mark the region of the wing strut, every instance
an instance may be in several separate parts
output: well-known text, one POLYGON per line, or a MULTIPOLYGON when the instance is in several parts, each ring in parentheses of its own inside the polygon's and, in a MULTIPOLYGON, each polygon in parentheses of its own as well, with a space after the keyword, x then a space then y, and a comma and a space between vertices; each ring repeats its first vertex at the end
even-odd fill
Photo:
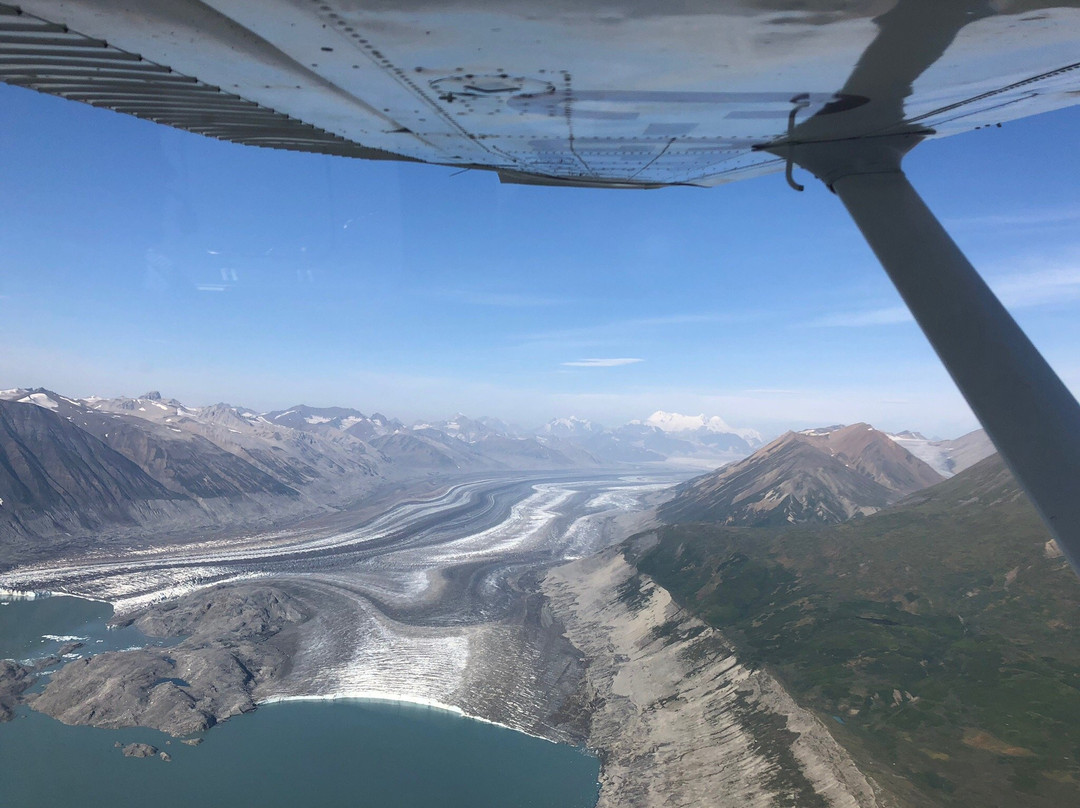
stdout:
POLYGON ((899 165, 905 153, 921 139, 920 133, 841 141, 777 144, 769 149, 796 162, 819 177, 839 196, 970 406, 1043 517, 1074 570, 1080 576, 1080 406, 908 182, 899 165))

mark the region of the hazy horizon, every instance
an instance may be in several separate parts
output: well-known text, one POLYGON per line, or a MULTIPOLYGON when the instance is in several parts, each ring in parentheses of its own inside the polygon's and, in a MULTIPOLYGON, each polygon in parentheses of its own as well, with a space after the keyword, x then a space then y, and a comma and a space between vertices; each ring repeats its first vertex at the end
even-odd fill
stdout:
POLYGON ((93 398, 139 398, 148 393, 158 393, 164 399, 175 399, 185 406, 193 408, 223 404, 261 414, 286 411, 294 407, 305 406, 317 409, 336 407, 358 410, 369 417, 376 413, 402 421, 406 426, 447 421, 461 415, 474 420, 487 417, 497 419, 512 427, 535 431, 555 419, 576 417, 606 428, 616 428, 634 421, 646 422, 654 413, 662 412, 692 417, 719 418, 734 432, 749 430, 757 431, 766 442, 788 431, 865 422, 884 432, 894 434, 906 431, 917 432, 932 440, 946 440, 958 438, 982 427, 972 418, 972 426, 954 434, 943 434, 920 428, 916 425, 899 426, 885 425, 864 417, 857 417, 845 420, 791 421, 772 428, 759 428, 756 424, 730 419, 725 413, 700 410, 683 410, 667 407, 654 407, 621 418, 591 417, 574 412, 560 412, 538 421, 522 420, 497 412, 456 410, 415 415, 406 414, 378 406, 362 406, 346 401, 321 401, 293 399, 287 404, 273 404, 269 406, 250 406, 250 401, 222 399, 211 401, 193 400, 157 387, 151 387, 140 391, 80 392, 62 389, 46 384, 0 385, 0 393, 21 389, 44 389, 65 397, 85 400, 93 398))
MULTIPOLYGON (((713 189, 610 191, 500 185, 490 173, 244 148, 10 86, 0 87, 0 136, 7 193, 0 200, 0 330, 7 348, 0 357, 2 387, 44 385, 67 395, 137 395, 151 388, 194 405, 224 401, 265 411, 303 403, 381 411, 408 421, 482 413, 528 426, 571 414, 611 426, 661 410, 712 415, 764 433, 863 420, 883 429, 955 438, 978 425, 838 201, 817 181, 797 195, 776 175, 713 189)), ((1080 205, 1075 178, 1080 155, 1068 147, 1080 117, 1078 106, 960 137, 926 142, 905 163, 913 182, 1074 393, 1080 389, 1080 205)))

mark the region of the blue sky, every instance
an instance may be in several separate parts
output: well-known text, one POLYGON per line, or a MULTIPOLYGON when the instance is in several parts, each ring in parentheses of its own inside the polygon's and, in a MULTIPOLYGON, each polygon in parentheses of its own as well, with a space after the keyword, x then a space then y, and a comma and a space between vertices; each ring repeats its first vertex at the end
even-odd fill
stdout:
MULTIPOLYGON (((806 193, 794 194, 777 175, 707 190, 609 191, 502 186, 493 174, 251 149, 219 142, 0 84, 0 387, 46 386, 71 395, 137 394, 152 388, 195 405, 223 400, 265 410, 294 404, 345 405, 411 419, 490 414, 530 426, 569 413, 613 425, 660 409, 722 416, 730 423, 776 433, 787 428, 864 420, 886 429, 912 428, 948 438, 977 425, 837 200, 808 175, 806 193)), ((1074 108, 919 146, 905 164, 912 181, 1073 390, 1080 389, 1080 159, 1074 147, 1080 108, 1074 108)))

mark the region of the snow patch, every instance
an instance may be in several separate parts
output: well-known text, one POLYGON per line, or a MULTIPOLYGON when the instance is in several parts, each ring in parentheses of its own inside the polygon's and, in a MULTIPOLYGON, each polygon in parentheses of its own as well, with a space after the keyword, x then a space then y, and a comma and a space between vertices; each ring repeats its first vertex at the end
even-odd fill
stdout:
MULTIPOLYGON (((842 424, 828 427, 816 428, 801 430, 796 434, 798 434, 814 437, 826 436, 843 428, 842 424)), ((870 427, 868 428, 872 430, 874 428, 870 427)))
POLYGON ((31 403, 43 408, 55 411, 59 408, 60 404, 43 393, 33 393, 19 400, 19 403, 31 403))

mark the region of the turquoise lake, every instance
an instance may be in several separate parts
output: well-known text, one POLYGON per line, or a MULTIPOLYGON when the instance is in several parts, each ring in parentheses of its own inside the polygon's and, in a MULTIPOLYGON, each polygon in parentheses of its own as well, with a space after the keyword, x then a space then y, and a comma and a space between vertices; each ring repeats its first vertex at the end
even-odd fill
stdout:
MULTIPOLYGON (((591 808, 597 800, 599 761, 582 751, 440 710, 406 704, 359 701, 306 701, 266 705, 211 729, 200 746, 190 747, 157 731, 142 729, 112 730, 67 726, 23 707, 12 722, 0 724, 0 792, 4 805, 156 807, 206 805, 313 806, 491 808, 591 808), (147 742, 172 755, 172 760, 124 758, 113 743, 147 742)), ((147 641, 133 629, 106 630, 110 606, 72 598, 49 598, 33 601, 15 601, 0 607, 0 657, 20 659, 45 656, 62 642, 43 635, 86 637, 83 653, 133 646, 147 641)))

